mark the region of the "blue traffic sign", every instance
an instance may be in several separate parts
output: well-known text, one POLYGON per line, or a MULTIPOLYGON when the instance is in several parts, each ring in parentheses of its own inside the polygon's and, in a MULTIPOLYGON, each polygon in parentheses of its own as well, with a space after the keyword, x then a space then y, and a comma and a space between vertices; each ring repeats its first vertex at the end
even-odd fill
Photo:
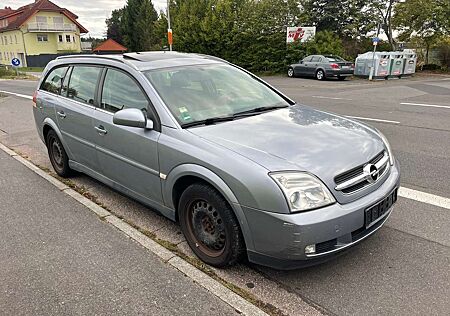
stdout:
POLYGON ((13 66, 17 67, 20 66, 21 62, 20 59, 16 58, 13 58, 11 61, 12 66, 13 66))
POLYGON ((373 43, 378 42, 380 41, 380 38, 378 37, 374 37, 373 39, 372 37, 372 42, 375 42, 373 43))

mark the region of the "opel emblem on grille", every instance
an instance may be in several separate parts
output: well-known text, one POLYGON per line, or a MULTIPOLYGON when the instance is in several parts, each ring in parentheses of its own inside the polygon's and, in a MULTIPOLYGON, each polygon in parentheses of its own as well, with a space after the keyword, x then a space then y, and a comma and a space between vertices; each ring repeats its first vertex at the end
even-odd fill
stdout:
POLYGON ((371 164, 367 164, 364 168, 363 171, 365 178, 369 183, 373 183, 377 181, 379 175, 379 171, 377 167, 375 165, 371 164))

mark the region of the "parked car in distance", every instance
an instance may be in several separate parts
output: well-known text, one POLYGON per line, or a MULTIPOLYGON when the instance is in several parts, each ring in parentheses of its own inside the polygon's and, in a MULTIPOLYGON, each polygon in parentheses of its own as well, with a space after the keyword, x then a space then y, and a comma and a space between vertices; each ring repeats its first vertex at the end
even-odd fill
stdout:
POLYGON ((323 80, 334 77, 341 81, 348 77, 353 75, 354 71, 354 63, 345 60, 339 56, 331 55, 310 55, 301 60, 297 64, 293 64, 288 67, 288 77, 304 76, 316 78, 318 80, 323 80))
POLYGON ((386 139, 379 131, 360 122, 297 104, 279 91, 252 74, 227 62, 210 56, 169 52, 145 52, 111 56, 104 55, 65 56, 48 63, 34 97, 34 116, 38 134, 47 147, 50 161, 59 176, 68 177, 74 171, 82 172, 139 201, 174 221, 178 221, 189 245, 197 256, 210 265, 221 267, 233 265, 246 255, 251 262, 281 269, 295 268, 315 264, 329 258, 370 236, 385 223, 397 198, 400 177, 399 168, 386 139))

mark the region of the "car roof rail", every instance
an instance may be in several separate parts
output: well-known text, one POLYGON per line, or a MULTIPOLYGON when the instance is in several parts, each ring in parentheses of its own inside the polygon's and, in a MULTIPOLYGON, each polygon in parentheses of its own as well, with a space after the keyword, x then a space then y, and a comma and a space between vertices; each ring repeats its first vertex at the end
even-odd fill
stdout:
POLYGON ((94 54, 90 55, 84 54, 82 55, 67 55, 59 56, 55 59, 59 60, 61 59, 80 58, 96 58, 112 60, 117 61, 124 63, 125 63, 124 61, 119 58, 111 57, 113 56, 97 55, 94 54))
POLYGON ((59 60, 63 59, 80 58, 84 58, 103 59, 115 61, 125 64, 137 70, 139 69, 134 64, 129 62, 125 59, 123 55, 116 55, 117 57, 109 55, 84 54, 82 55, 67 55, 59 56, 55 59, 59 60))

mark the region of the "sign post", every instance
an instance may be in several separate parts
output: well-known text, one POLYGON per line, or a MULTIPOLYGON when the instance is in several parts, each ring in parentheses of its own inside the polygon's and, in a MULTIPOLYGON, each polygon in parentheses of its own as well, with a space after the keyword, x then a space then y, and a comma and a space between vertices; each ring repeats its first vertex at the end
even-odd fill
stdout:
POLYGON ((375 37, 372 40, 374 48, 372 58, 372 64, 370 68, 369 79, 369 81, 371 81, 373 77, 375 69, 375 56, 377 45, 380 39, 378 38, 380 31, 381 25, 379 22, 377 29, 377 33, 375 37))
POLYGON ((13 58, 11 61, 11 65, 12 65, 16 72, 16 76, 18 76, 18 69, 16 69, 20 66, 21 62, 20 59, 16 58, 13 58))
POLYGON ((172 51, 173 38, 172 33, 170 18, 170 0, 167 0, 167 14, 168 28, 167 32, 168 36, 169 50, 172 51))

